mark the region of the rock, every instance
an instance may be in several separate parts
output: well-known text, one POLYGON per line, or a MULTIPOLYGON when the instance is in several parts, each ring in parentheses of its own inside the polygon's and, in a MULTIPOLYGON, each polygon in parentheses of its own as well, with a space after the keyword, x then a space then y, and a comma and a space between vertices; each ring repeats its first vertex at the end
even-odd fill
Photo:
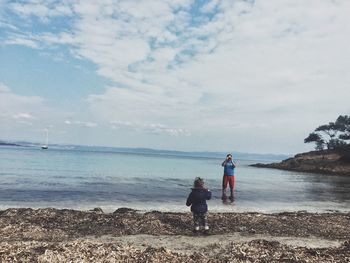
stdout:
POLYGON ((313 151, 306 153, 298 154, 291 158, 282 161, 278 163, 274 163, 266 164, 259 163, 251 165, 251 166, 263 168, 271 168, 285 170, 304 172, 323 174, 330 174, 339 175, 350 176, 350 163, 342 161, 344 158, 342 154, 340 154, 338 150, 325 150, 321 151, 313 151))
POLYGON ((136 210, 129 208, 121 207, 123 208, 119 208, 115 211, 114 212, 113 214, 130 213, 133 213, 137 211, 138 210, 136 210))
POLYGON ((98 207, 96 208, 95 208, 91 210, 90 211, 98 213, 104 213, 102 209, 98 207))

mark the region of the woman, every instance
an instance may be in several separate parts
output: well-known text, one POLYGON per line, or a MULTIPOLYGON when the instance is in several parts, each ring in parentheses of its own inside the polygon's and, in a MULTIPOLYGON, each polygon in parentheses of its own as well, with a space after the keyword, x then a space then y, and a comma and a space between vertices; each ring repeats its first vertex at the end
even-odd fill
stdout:
POLYGON ((225 161, 221 164, 224 168, 224 172, 222 184, 222 200, 225 201, 227 200, 226 189, 228 184, 229 184, 230 190, 230 195, 229 199, 230 199, 232 203, 234 199, 233 195, 234 185, 234 169, 236 166, 235 162, 233 161, 232 156, 231 154, 227 154, 225 161))

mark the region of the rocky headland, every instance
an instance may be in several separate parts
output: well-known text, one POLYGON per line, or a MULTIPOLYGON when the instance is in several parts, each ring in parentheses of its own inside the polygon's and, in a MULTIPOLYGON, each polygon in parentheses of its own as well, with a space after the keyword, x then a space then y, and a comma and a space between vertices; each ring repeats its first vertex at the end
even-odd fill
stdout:
POLYGON ((345 148, 347 149, 331 150, 313 151, 305 153, 298 154, 291 158, 282 161, 277 163, 271 163, 267 164, 261 163, 253 164, 254 167, 269 168, 279 169, 293 171, 313 173, 323 174, 336 175, 350 176, 350 168, 349 147, 345 148))

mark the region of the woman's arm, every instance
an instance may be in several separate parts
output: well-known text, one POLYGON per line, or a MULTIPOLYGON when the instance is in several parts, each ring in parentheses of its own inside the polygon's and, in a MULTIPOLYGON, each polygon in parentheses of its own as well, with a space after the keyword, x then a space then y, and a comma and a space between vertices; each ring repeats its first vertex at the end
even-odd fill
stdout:
POLYGON ((234 169, 236 167, 236 163, 232 160, 230 161, 232 162, 234 169))

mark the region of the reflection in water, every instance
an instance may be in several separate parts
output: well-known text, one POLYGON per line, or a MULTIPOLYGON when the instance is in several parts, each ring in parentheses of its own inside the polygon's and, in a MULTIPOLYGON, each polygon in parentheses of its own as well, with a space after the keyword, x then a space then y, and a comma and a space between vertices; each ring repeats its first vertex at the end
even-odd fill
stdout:
POLYGON ((310 199, 315 200, 321 200, 337 202, 350 202, 350 182, 349 178, 343 176, 325 175, 321 175, 307 174, 307 178, 305 175, 304 179, 307 179, 309 183, 309 194, 311 195, 310 199))

